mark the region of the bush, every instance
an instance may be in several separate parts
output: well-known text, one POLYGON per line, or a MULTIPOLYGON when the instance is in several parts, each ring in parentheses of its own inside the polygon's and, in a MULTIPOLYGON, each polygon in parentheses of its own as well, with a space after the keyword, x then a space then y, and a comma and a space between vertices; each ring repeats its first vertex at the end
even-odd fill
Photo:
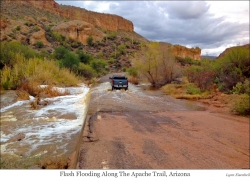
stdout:
POLYGON ((18 25, 16 28, 17 31, 20 31, 21 29, 20 25, 19 27, 18 25))
POLYGON ((31 84, 37 85, 46 84, 51 84, 69 86, 75 85, 80 82, 79 81, 68 69, 63 68, 59 68, 59 65, 54 61, 45 60, 38 58, 26 59, 23 55, 17 54, 14 56, 14 60, 15 64, 14 63, 13 67, 6 66, 0 71, 1 75, 1 85, 2 85, 4 89, 15 89, 26 83, 31 84))
POLYGON ((99 59, 95 59, 90 62, 90 66, 98 73, 102 74, 105 70, 105 65, 106 67, 107 63, 105 60, 99 59))
POLYGON ((7 66, 11 66, 16 62, 14 62, 16 54, 21 54, 27 59, 41 56, 38 53, 24 45, 18 42, 1 42, 0 45, 1 49, 0 58, 0 68, 2 68, 6 65, 7 66))
POLYGON ((250 95, 250 83, 249 79, 247 79, 243 82, 245 83, 239 82, 233 87, 233 88, 231 92, 234 94, 246 94, 250 95))
POLYGON ((68 52, 69 52, 64 46, 60 46, 56 48, 55 49, 55 50, 53 54, 54 58, 57 58, 55 59, 59 60, 63 59, 64 55, 68 52))
POLYGON ((89 65, 83 64, 85 63, 80 63, 77 72, 78 70, 78 75, 80 75, 88 79, 90 79, 96 76, 96 71, 89 65))
POLYGON ((90 35, 87 39, 87 44, 90 46, 94 45, 93 44, 93 37, 91 36, 90 35))
POLYGON ((215 73, 214 72, 203 67, 195 66, 190 66, 187 70, 186 74, 188 78, 189 81, 193 83, 196 83, 198 86, 202 91, 209 90, 210 90, 213 83, 215 73))
POLYGON ((89 64, 90 60, 92 59, 91 55, 90 55, 86 53, 81 50, 79 50, 76 52, 80 61, 81 62, 85 64, 89 64))
POLYGON ((120 54, 125 54, 126 52, 126 48, 124 44, 118 46, 118 51, 119 49, 120 54))
POLYGON ((35 43, 35 47, 38 48, 43 48, 44 46, 43 42, 41 41, 39 41, 35 43))
POLYGON ((201 90, 193 85, 194 84, 191 84, 187 86, 187 90, 186 93, 189 94, 193 95, 198 94, 202 93, 201 92, 201 90))
POLYGON ((236 100, 231 111, 235 111, 240 115, 250 115, 250 108, 249 104, 250 96, 246 94, 243 94, 237 99, 236 100))
POLYGON ((112 58, 110 58, 108 61, 109 64, 112 64, 116 61, 112 58))
POLYGON ((131 68, 128 70, 128 74, 132 76, 137 77, 138 76, 138 72, 135 68, 131 68))
POLYGON ((76 70, 78 65, 79 65, 79 61, 80 62, 78 58, 75 54, 68 51, 68 52, 65 53, 62 60, 61 61, 63 66, 68 68, 72 70, 76 70))

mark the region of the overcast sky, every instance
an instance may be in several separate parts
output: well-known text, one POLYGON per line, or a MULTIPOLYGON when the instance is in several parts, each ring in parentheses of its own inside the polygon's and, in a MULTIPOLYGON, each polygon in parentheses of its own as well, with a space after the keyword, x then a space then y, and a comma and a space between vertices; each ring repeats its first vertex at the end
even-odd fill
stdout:
POLYGON ((172 44, 178 44, 189 47, 189 48, 199 46, 202 50, 202 55, 210 55, 217 56, 227 48, 232 46, 243 45, 249 43, 249 1, 96 1, 62 1, 56 0, 57 3, 62 4, 75 6, 96 12, 114 14, 119 15, 133 22, 134 26, 134 31, 152 41, 159 41, 168 42, 172 44))

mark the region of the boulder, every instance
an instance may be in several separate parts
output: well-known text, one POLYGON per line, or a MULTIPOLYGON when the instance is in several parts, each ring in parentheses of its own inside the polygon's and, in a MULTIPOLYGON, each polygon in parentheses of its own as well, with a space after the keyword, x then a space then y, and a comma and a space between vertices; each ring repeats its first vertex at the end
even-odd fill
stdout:
POLYGON ((32 45, 39 41, 43 42, 44 45, 48 45, 50 44, 47 40, 45 34, 45 32, 42 28, 41 30, 32 34, 30 38, 30 44, 32 44, 32 45))
POLYGON ((58 25, 52 28, 53 31, 58 33, 64 36, 80 42, 84 44, 87 44, 87 38, 90 36, 92 36, 95 41, 100 41, 104 38, 105 34, 101 31, 95 28, 94 25, 91 24, 80 20, 72 20, 74 21, 65 22, 58 25))

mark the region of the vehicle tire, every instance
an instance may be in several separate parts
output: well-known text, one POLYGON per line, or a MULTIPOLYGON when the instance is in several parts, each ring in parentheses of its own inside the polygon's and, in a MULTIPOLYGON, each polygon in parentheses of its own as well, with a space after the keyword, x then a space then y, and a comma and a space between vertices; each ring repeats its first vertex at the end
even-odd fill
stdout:
POLYGON ((129 90, 127 89, 129 88, 125 88, 125 91, 129 90))

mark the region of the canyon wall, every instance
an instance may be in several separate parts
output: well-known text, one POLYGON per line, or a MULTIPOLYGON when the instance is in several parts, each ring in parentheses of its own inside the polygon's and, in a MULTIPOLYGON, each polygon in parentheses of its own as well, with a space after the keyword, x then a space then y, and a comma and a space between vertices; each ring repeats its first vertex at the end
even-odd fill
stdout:
POLYGON ((173 54, 174 55, 182 58, 186 58, 188 57, 195 60, 201 60, 201 49, 199 47, 193 48, 188 48, 184 46, 178 45, 173 45, 171 49, 171 50, 173 54))
POLYGON ((85 21, 94 25, 95 26, 100 27, 105 30, 117 32, 118 30, 122 30, 132 32, 134 31, 133 23, 131 21, 127 20, 122 17, 115 15, 100 13, 89 11, 85 9, 81 8, 74 7, 70 6, 60 5, 60 15, 67 18, 74 20, 80 20, 85 21))
POLYGON ((67 18, 73 20, 80 20, 94 25, 95 27, 99 27, 104 30, 113 31, 117 32, 118 30, 122 30, 132 32, 134 31, 133 23, 131 21, 127 20, 122 17, 116 15, 100 13, 89 11, 83 8, 74 7, 72 6, 60 5, 53 0, 4 0, 11 3, 15 2, 16 3, 29 4, 36 7, 41 9, 67 18))

